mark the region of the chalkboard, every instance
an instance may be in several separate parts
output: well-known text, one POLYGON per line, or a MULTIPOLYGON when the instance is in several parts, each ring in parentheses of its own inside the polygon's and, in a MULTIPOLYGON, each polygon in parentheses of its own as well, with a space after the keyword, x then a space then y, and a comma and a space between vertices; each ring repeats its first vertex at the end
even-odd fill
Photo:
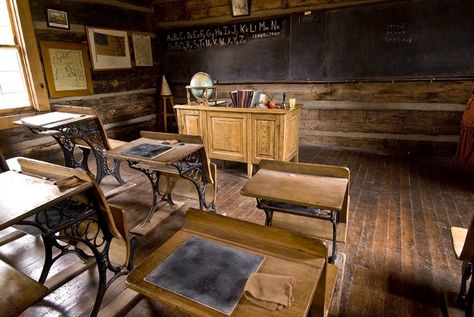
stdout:
POLYGON ((250 22, 217 27, 175 30, 165 32, 161 37, 161 42, 163 46, 162 62, 164 73, 171 82, 188 83, 194 73, 201 71, 210 74, 212 78, 221 82, 248 82, 283 81, 288 78, 289 18, 280 18, 254 22, 250 22))
MULTIPOLYGON (((456 0, 426 0, 386 4, 382 5, 327 11, 327 31, 325 57, 327 72, 325 78, 330 80, 359 79, 423 78, 470 77, 474 76, 474 59, 472 58, 474 50, 474 1, 456 0)), ((318 72, 313 72, 314 77, 318 76, 318 72)))
POLYGON ((312 80, 325 78, 326 74, 325 69, 325 51, 326 45, 325 41, 327 15, 325 11, 310 13, 312 14, 301 14, 291 17, 291 36, 290 40, 291 44, 290 57, 290 61, 291 79, 302 80, 312 80))
MULTIPOLYGON (((170 40, 170 34, 190 34, 182 32, 218 32, 213 29, 174 30, 167 32, 168 41, 161 39, 164 44, 162 55, 165 75, 173 82, 188 83, 194 73, 203 70, 222 83, 233 83, 305 81, 326 82, 413 79, 429 79, 468 78, 474 77, 474 13, 474 0, 413 0, 346 8, 300 13, 277 19, 281 29, 277 36, 259 38, 254 36, 241 43, 192 47, 186 39, 180 40, 181 50, 171 50, 177 41, 170 40)), ((255 27, 264 22, 270 24, 272 20, 247 22, 255 27)), ((216 27, 222 29, 235 27, 235 25, 216 27)))

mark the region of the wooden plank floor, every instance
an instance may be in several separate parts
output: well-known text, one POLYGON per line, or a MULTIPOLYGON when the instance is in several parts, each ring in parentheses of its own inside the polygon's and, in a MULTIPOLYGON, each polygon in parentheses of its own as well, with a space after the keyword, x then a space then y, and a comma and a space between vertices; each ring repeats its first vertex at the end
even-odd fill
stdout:
MULTIPOLYGON (((339 249, 347 255, 340 310, 340 316, 443 316, 443 292, 456 293, 458 289, 461 265, 454 257, 451 245, 449 231, 450 225, 467 227, 474 210, 474 188, 473 175, 451 168, 447 159, 420 157, 392 157, 351 150, 344 150, 313 146, 302 146, 300 161, 348 166, 351 171, 351 197, 348 242, 339 249)), ((81 275, 57 290, 36 306, 25 312, 23 316, 87 316, 95 295, 97 273, 93 271, 81 275)), ((240 196, 239 191, 246 182, 244 165, 230 163, 218 170, 219 190, 217 204, 218 213, 262 224, 264 220, 264 214, 255 207, 255 199, 240 196)), ((149 207, 151 198, 148 180, 143 175, 131 170, 124 163, 122 169, 125 180, 138 184, 127 193, 112 198, 110 202, 126 208, 130 228, 140 223, 149 207)), ((0 247, 0 258, 10 263, 31 276, 38 278, 42 264, 41 242, 36 238, 27 236, 0 247)), ((162 223, 152 235, 139 239, 140 243, 134 263, 139 263, 184 224, 183 213, 177 212, 162 223)), ((143 300, 126 316, 175 316, 179 315, 155 302, 143 300)), ((105 305, 118 295, 124 288, 123 278, 109 289, 104 300, 105 305)), ((54 266, 55 272, 75 261, 75 256, 70 256, 54 266)), ((113 178, 107 177, 102 184, 105 191, 116 186, 113 178)), ((183 198, 190 206, 197 206, 197 201, 183 198)))

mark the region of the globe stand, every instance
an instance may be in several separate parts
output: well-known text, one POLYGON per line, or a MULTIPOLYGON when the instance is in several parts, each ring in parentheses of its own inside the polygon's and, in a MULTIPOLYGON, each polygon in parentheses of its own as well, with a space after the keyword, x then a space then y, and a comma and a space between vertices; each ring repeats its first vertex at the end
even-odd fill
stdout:
POLYGON ((186 86, 187 100, 188 104, 191 105, 196 105, 194 104, 203 105, 212 105, 213 102, 216 106, 217 104, 217 86, 186 86), (192 92, 192 90, 203 90, 203 92, 202 97, 196 97, 192 92), (197 100, 192 102, 191 97, 192 96, 197 100))

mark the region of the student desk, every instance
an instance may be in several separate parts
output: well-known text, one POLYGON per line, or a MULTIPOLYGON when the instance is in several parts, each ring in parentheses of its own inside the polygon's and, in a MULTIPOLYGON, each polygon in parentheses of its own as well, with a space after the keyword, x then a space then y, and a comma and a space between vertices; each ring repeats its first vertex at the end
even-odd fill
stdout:
POLYGON ((241 191, 242 195, 257 198, 257 207, 264 210, 266 217, 265 225, 271 226, 274 211, 309 217, 313 217, 330 221, 333 227, 332 242, 333 240, 331 262, 334 263, 337 258, 337 245, 336 240, 339 221, 339 214, 347 204, 349 177, 341 177, 345 172, 349 173, 347 168, 342 167, 275 161, 262 161, 260 170, 246 184, 241 191), (339 177, 335 177, 334 171, 343 173, 339 177))
MULTIPOLYGON (((137 170, 145 174, 151 183, 152 191, 152 205, 144 223, 150 222, 159 201, 166 200, 172 207, 171 193, 161 193, 159 189, 159 182, 161 174, 167 174, 178 175, 192 182, 198 193, 199 201, 199 208, 215 211, 215 207, 213 203, 207 203, 205 197, 209 174, 206 171, 208 164, 203 144, 184 142, 179 142, 175 144, 166 144, 168 139, 162 139, 150 138, 157 133, 149 132, 141 132, 151 137, 143 137, 106 152, 106 156, 118 160, 124 160, 128 162, 130 168, 137 170), (163 153, 153 157, 147 157, 148 153, 130 155, 126 153, 143 145, 164 145, 169 146, 169 150, 163 153)), ((173 138, 179 135, 168 134, 173 138)))
POLYGON ((87 161, 91 149, 95 157, 97 167, 96 174, 96 179, 99 184, 106 175, 113 175, 121 185, 125 183, 121 177, 119 167, 117 163, 113 169, 109 168, 107 160, 104 155, 106 148, 105 142, 100 121, 97 116, 88 114, 80 114, 56 111, 32 117, 24 118, 13 123, 28 127, 33 133, 37 134, 48 135, 54 138, 61 148, 64 156, 65 166, 75 168, 79 167, 89 172, 87 161), (79 163, 74 156, 74 152, 77 140, 84 142, 88 148, 81 147, 82 157, 79 163))
POLYGON ((323 316, 326 299, 326 279, 327 267, 326 262, 327 250, 322 242, 299 235, 295 235, 277 228, 271 228, 235 219, 197 210, 189 209, 186 216, 187 221, 185 226, 153 253, 147 260, 137 267, 127 276, 126 283, 128 287, 152 299, 173 307, 189 316, 224 316, 223 314, 208 307, 147 282, 143 279, 152 271, 186 240, 190 237, 194 236, 264 256, 264 262, 257 271, 270 274, 295 276, 296 281, 293 294, 294 301, 289 309, 285 308, 279 311, 270 311, 255 305, 242 296, 239 301, 231 316, 293 316, 306 317, 311 310, 311 316, 323 316))
POLYGON ((112 240, 121 236, 116 227, 105 199, 90 173, 30 159, 18 158, 18 163, 22 172, 10 171, 0 173, 0 231, 15 225, 27 226, 21 229, 29 232, 33 229, 40 234, 44 243, 45 255, 43 268, 38 282, 44 284, 55 261, 64 255, 74 253, 83 260, 94 256, 99 273, 99 279, 97 296, 90 316, 95 316, 98 312, 107 287, 107 271, 110 270, 114 276, 109 283, 117 277, 129 272, 124 271, 125 267, 112 265, 109 252, 112 240), (64 182, 68 179, 69 185, 59 188, 55 183, 62 180, 64 182), (58 253, 53 253, 53 248, 59 249, 58 253))

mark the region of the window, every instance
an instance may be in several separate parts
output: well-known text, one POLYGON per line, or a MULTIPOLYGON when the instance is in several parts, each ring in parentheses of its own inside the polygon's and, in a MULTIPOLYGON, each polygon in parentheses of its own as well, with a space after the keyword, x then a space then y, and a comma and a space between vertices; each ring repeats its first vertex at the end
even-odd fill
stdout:
POLYGON ((2 0, 0 4, 0 108, 3 109, 23 107, 27 107, 31 105, 29 94, 27 88, 23 69, 24 69, 21 56, 22 56, 22 49, 17 42, 16 37, 13 32, 12 24, 10 22, 10 13, 6 0, 2 0))
POLYGON ((0 115, 25 112, 25 110, 49 110, 47 93, 44 83, 44 79, 34 32, 28 0, 0 0, 0 115))

